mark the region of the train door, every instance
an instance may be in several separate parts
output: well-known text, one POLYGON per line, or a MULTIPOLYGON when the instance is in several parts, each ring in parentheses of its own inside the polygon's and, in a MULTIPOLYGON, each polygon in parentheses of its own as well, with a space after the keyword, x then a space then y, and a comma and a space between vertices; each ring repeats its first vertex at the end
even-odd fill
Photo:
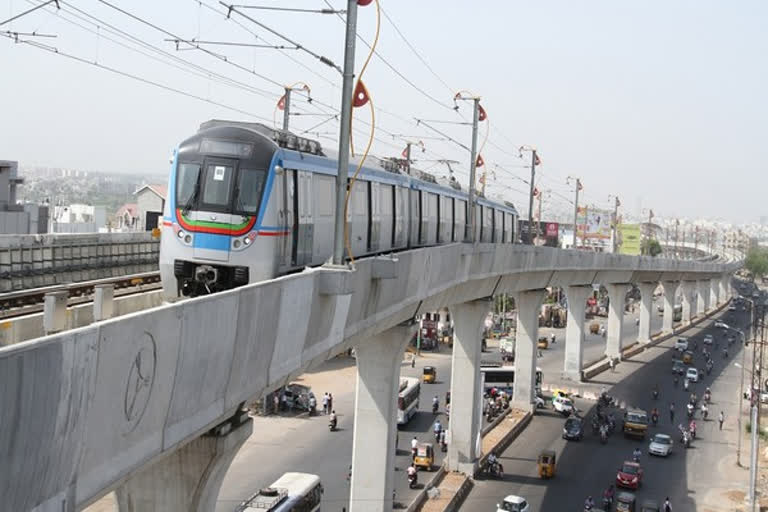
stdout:
POLYGON ((313 215, 312 204, 313 200, 312 187, 312 173, 305 171, 296 171, 295 181, 296 183, 296 192, 294 201, 295 217, 298 222, 294 221, 296 228, 295 245, 294 250, 295 256, 294 260, 296 266, 302 266, 311 264, 313 251, 312 250, 314 234, 313 227, 313 215))
POLYGON ((241 222, 241 215, 232 215, 232 197, 237 169, 237 160, 218 158, 205 158, 202 173, 198 180, 198 187, 196 201, 196 210, 190 210, 184 215, 185 219, 192 224, 197 232, 193 242, 193 258, 202 259, 220 261, 229 261, 230 241, 233 222, 241 222))
POLYGON ((295 193, 296 195, 295 179, 296 171, 285 168, 275 181, 275 188, 274 192, 279 199, 278 218, 279 227, 285 232, 290 232, 292 236, 283 236, 278 238, 278 266, 281 272, 289 269, 295 266, 294 253, 295 239, 297 234, 297 230, 295 224, 295 193))

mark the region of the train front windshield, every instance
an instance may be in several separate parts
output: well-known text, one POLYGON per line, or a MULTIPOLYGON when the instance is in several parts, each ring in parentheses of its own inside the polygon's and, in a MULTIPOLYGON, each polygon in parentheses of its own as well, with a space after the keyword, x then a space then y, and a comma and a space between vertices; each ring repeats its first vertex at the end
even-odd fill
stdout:
POLYGON ((184 215, 191 210, 200 210, 249 216, 257 215, 267 176, 267 169, 255 169, 243 162, 206 158, 204 167, 197 163, 181 162, 178 168, 176 198, 177 204, 184 215))

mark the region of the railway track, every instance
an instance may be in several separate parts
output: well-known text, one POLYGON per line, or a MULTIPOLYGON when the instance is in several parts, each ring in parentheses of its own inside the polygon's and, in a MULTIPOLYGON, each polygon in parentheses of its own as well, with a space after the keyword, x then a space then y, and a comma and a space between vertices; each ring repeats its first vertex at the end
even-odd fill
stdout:
POLYGON ((0 319, 5 319, 37 313, 43 311, 45 295, 52 292, 68 291, 68 307, 93 302, 94 287, 98 285, 111 284, 115 287, 115 298, 157 290, 161 288, 159 272, 148 272, 144 273, 114 277, 103 279, 79 282, 17 291, 0 294, 0 319))

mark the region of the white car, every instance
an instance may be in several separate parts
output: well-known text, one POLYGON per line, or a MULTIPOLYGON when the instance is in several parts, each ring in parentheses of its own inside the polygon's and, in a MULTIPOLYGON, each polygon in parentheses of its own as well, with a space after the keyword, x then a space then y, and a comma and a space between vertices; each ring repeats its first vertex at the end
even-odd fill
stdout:
POLYGON ((530 507, 527 501, 523 498, 519 496, 513 495, 506 496, 501 504, 497 504, 497 512, 530 512, 530 507))
POLYGON ((699 378, 699 373, 697 369, 695 368, 689 368, 686 373, 686 379, 690 381, 691 382, 698 382, 699 378))
POLYGON ((688 339, 686 338, 678 338, 675 343, 675 349, 681 352, 688 350, 688 339))
POLYGON ((648 450, 649 454, 654 455, 666 457, 672 452, 673 442, 669 435, 661 434, 656 434, 652 439, 648 450))
POLYGON ((568 398, 558 396, 552 399, 554 408, 557 412, 564 413, 571 413, 574 409, 572 400, 568 398))
POLYGON ((545 407, 545 403, 544 399, 540 396, 536 395, 534 399, 534 404, 536 409, 543 408, 545 407))
POLYGON ((727 329, 728 327, 728 325, 724 323, 724 322, 720 320, 716 320, 714 324, 714 327, 717 328, 727 329))
POLYGON ((703 343, 707 345, 712 345, 713 343, 713 336, 710 334, 708 334, 704 336, 703 343))

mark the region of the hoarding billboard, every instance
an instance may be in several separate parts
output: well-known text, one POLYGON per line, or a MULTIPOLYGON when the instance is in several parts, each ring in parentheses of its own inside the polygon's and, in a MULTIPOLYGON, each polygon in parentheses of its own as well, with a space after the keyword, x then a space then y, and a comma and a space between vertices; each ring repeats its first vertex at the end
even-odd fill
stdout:
POLYGON ((620 254, 633 255, 641 255, 641 228, 639 224, 618 224, 617 229, 618 239, 617 244, 620 254))
POLYGON ((601 210, 584 207, 579 207, 577 217, 577 237, 582 240, 611 240, 611 220, 613 212, 605 210, 601 210))

